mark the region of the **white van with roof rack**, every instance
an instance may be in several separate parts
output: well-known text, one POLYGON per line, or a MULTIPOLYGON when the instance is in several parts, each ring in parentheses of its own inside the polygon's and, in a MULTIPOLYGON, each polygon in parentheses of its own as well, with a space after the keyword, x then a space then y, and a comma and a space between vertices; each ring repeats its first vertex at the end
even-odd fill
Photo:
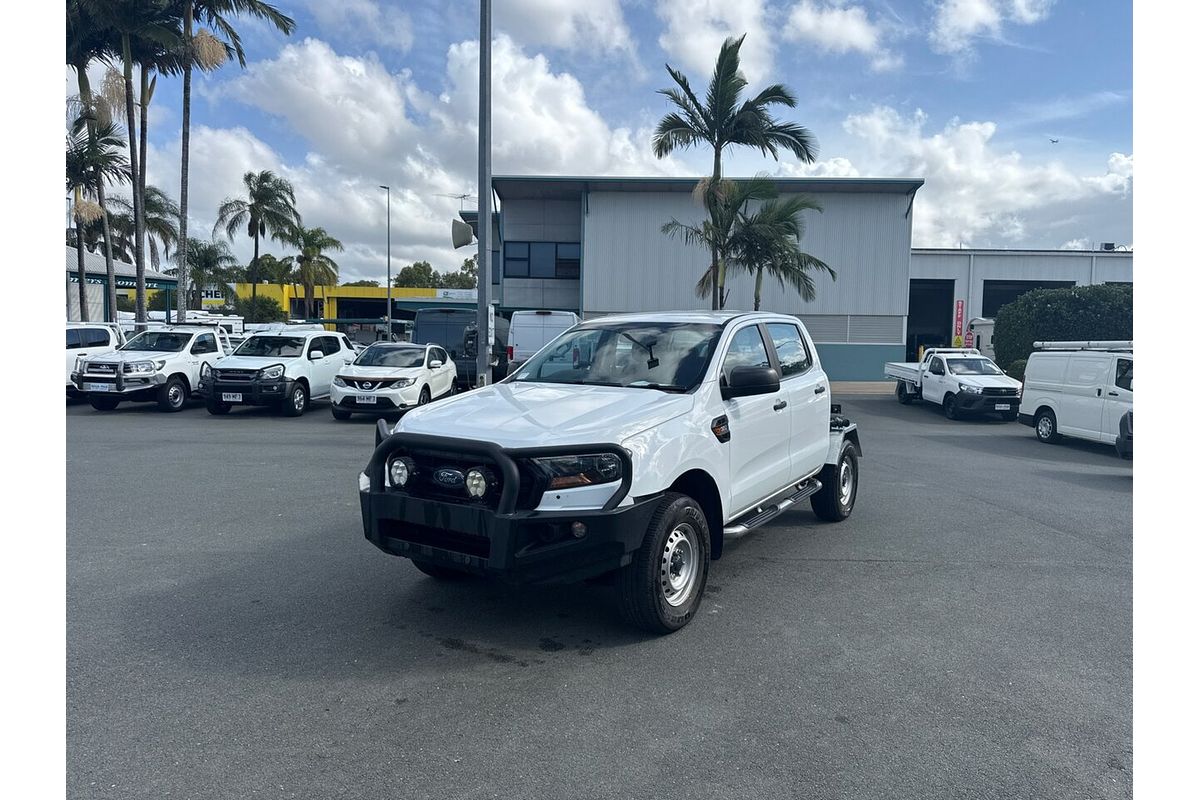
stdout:
POLYGON ((1053 443, 1065 436, 1116 445, 1121 435, 1121 419, 1133 408, 1133 345, 1131 341, 1090 341, 1036 342, 1026 364, 1023 396, 1018 421, 1033 427, 1038 441, 1053 443))

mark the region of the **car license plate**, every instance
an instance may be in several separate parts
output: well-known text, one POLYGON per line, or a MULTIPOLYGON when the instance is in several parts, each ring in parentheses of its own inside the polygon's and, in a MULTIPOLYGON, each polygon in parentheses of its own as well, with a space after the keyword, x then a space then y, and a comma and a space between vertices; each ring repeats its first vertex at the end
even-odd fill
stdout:
POLYGON ((995 410, 1000 411, 1005 411, 1010 410, 1010 404, 995 404, 995 410))
POLYGON ((358 395, 356 399, 358 403, 363 404, 377 404, 377 397, 368 395, 358 395))
POLYGON ((84 390, 88 392, 106 392, 111 391, 113 387, 111 384, 103 383, 84 383, 84 390))
POLYGON ((222 393, 222 402, 242 402, 242 393, 222 393))

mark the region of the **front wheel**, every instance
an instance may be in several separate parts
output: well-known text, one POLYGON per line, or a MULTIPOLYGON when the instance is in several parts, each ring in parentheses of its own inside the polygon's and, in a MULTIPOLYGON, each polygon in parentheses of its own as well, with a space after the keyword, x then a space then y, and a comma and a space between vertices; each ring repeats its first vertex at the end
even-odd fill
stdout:
POLYGON ((182 410, 188 394, 186 384, 179 377, 171 377, 164 385, 159 388, 157 396, 157 404, 160 410, 170 412, 176 412, 182 410))
POLYGON ((642 542, 631 563, 617 573, 617 589, 622 614, 628 622, 653 633, 671 633, 685 626, 696 614, 704 592, 710 560, 710 535, 707 520, 696 500, 683 494, 666 493, 652 516, 642 542))
POLYGON ((823 488, 811 497, 810 504, 816 516, 824 521, 839 522, 849 517, 853 509, 857 493, 859 471, 857 452, 852 442, 844 440, 837 463, 825 465, 819 476, 823 488))
POLYGON ((954 394, 947 394, 943 401, 943 413, 948 420, 957 420, 959 417, 957 398, 954 394))
POLYGON ((429 403, 431 399, 431 395, 428 385, 422 388, 419 396, 417 405, 424 405, 429 403))
POLYGON ((283 402, 282 411, 285 416, 294 417, 301 416, 307 408, 308 404, 308 394, 306 386, 303 383, 297 382, 293 386, 287 397, 283 402))

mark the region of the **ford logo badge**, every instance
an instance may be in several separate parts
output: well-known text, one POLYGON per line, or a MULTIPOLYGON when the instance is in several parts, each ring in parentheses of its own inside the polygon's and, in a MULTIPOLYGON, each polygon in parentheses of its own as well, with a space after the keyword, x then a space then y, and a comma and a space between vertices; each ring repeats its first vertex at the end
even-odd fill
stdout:
POLYGON ((435 471, 434 476, 434 480, 439 484, 446 487, 456 488, 464 486, 465 481, 464 473, 456 469, 442 468, 435 471))

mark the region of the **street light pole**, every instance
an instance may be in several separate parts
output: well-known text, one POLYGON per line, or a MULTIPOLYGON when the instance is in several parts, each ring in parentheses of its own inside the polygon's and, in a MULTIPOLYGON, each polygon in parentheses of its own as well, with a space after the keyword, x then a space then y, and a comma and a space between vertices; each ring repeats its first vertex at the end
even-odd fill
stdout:
POLYGON ((489 324, 490 300, 491 208, 491 0, 480 0, 479 94, 478 217, 478 251, 477 294, 478 303, 476 344, 477 354, 477 384, 485 387, 489 382, 491 348, 491 328, 489 324))
POLYGON ((391 275, 390 220, 390 186, 380 184, 380 188, 385 189, 387 193, 387 253, 386 257, 387 263, 386 300, 387 304, 386 313, 386 322, 387 330, 386 341, 392 341, 392 292, 391 275))

